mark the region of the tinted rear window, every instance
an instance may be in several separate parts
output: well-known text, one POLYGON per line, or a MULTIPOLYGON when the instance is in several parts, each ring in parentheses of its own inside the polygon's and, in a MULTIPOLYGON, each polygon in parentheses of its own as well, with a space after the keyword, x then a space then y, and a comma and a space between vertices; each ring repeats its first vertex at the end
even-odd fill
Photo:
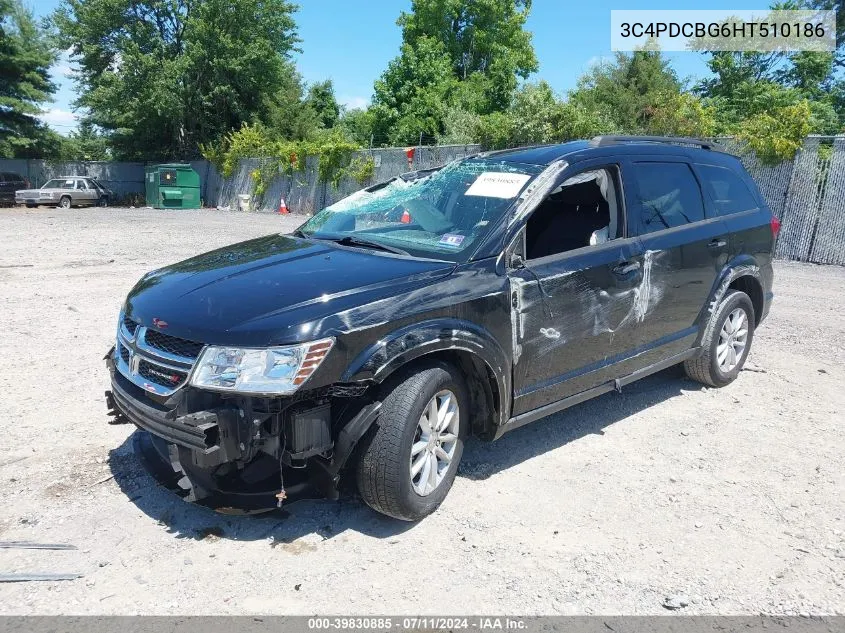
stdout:
POLYGON ((703 185, 713 201, 715 210, 718 215, 725 215, 758 208, 759 204, 756 198, 742 179, 730 169, 709 165, 696 165, 702 177, 703 185))
POLYGON ((639 190, 640 216, 638 220, 638 233, 641 235, 704 220, 704 211, 700 188, 698 182, 687 163, 668 163, 650 162, 633 164, 633 175, 639 190))

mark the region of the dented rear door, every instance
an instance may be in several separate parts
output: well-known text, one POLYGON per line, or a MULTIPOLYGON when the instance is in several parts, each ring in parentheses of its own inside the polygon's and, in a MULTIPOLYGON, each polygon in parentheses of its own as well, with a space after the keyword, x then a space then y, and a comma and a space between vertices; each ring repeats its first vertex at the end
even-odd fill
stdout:
POLYGON ((638 313, 637 328, 629 354, 636 357, 621 364, 619 370, 622 375, 680 353, 690 348, 698 332, 699 320, 719 272, 724 265, 729 247, 728 228, 719 217, 708 217, 700 184, 692 168, 683 157, 658 156, 652 160, 648 157, 638 158, 627 166, 626 182, 633 197, 628 218, 630 234, 638 234, 643 247, 643 284, 640 296, 641 309, 638 313))

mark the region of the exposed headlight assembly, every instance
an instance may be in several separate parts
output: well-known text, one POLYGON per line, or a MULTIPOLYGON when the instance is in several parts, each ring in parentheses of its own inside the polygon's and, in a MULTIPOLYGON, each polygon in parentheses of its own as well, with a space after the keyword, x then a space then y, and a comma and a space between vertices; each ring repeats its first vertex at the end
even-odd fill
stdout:
POLYGON ((316 370, 334 345, 334 338, 327 338, 300 345, 254 349, 247 349, 208 345, 202 353, 192 374, 191 384, 196 387, 218 391, 261 394, 285 395, 295 392, 316 370))

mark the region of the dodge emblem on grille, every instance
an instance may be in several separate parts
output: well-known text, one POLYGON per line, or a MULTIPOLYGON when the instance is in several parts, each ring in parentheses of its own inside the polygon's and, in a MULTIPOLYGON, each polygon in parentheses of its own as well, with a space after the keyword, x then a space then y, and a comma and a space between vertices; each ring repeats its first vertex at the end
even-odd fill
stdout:
POLYGON ((160 329, 164 329, 164 328, 168 327, 168 323, 165 321, 156 317, 155 316, 152 320, 154 326, 160 329))

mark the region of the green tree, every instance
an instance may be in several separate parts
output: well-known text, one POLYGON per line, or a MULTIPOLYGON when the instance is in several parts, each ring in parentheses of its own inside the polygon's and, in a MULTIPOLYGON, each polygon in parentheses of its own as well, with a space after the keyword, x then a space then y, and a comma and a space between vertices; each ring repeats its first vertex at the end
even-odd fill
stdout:
MULTIPOLYGON (((840 85, 835 75, 834 55, 828 53, 806 52, 779 53, 738 52, 709 52, 707 63, 714 76, 698 83, 697 89, 715 113, 716 133, 748 135, 765 131, 767 120, 784 118, 793 124, 770 129, 798 133, 804 126, 796 121, 806 113, 809 133, 834 134, 841 130, 845 121, 845 110, 838 98, 840 85)), ((791 136, 788 141, 777 143, 770 139, 770 147, 789 148, 799 141, 791 136)))
POLYGON ((71 132, 68 136, 63 138, 59 155, 62 160, 79 161, 103 161, 110 160, 111 154, 107 137, 98 130, 88 121, 83 121, 76 130, 71 132))
POLYGON ((30 12, 17 0, 0 0, 0 157, 38 157, 55 151, 58 137, 35 117, 42 111, 41 105, 50 100, 56 88, 50 79, 49 69, 56 57, 44 34, 36 25, 30 12))
POLYGON ((836 42, 837 50, 834 57, 834 63, 840 67, 845 66, 845 9, 841 0, 806 0, 806 7, 819 10, 834 10, 836 13, 836 42))
POLYGON ((450 62, 443 43, 431 37, 422 37, 413 45, 403 43, 401 54, 389 63, 388 68, 383 75, 375 84, 372 110, 374 119, 373 133, 378 144, 400 145, 417 143, 421 134, 430 138, 440 132, 442 121, 457 80, 452 75, 450 62))
POLYGON ((80 68, 77 79, 80 94, 76 104, 87 109, 91 123, 106 131, 116 158, 149 159, 197 157, 199 144, 214 141, 247 122, 268 121, 288 130, 298 130, 296 111, 301 109, 302 86, 290 59, 298 42, 293 14, 296 7, 285 0, 66 0, 51 18, 61 46, 71 48, 80 68))
POLYGON ((444 133, 437 138, 442 143, 481 143, 485 148, 496 149, 524 145, 559 142, 611 133, 618 131, 614 122, 599 112, 587 109, 570 101, 561 100, 545 81, 525 84, 517 90, 507 111, 480 115, 455 107, 450 108, 444 119, 444 133))
POLYGON ((810 111, 809 102, 805 101, 780 108, 771 112, 762 112, 754 115, 743 121, 736 131, 737 138, 747 143, 749 148, 766 164, 774 164, 793 157, 800 148, 805 138, 810 131, 810 111))
POLYGON ((467 81, 477 74, 483 77, 487 111, 503 110, 509 105, 512 93, 516 89, 518 78, 525 79, 539 68, 531 41, 531 33, 523 29, 531 6, 531 0, 413 0, 410 13, 401 13, 398 23, 403 29, 403 43, 413 46, 420 38, 429 37, 443 43, 455 77, 461 81, 467 81))
MULTIPOLYGON (((659 50, 639 50, 632 53, 617 53, 613 61, 595 65, 578 81, 576 89, 569 95, 571 103, 613 124, 611 126, 630 134, 667 134, 676 133, 666 115, 667 104, 679 101, 683 86, 668 61, 659 50)), ((682 121, 684 130, 698 127, 696 122, 682 121)), ((689 109, 690 114, 699 114, 693 109, 689 109)))
MULTIPOLYGON (((445 112, 442 123, 443 131, 437 135, 437 143, 443 145, 473 144, 478 142, 483 132, 482 125, 483 121, 482 116, 458 106, 451 106, 445 112)), ((489 148, 493 146, 488 143, 489 148)), ((507 124, 511 124, 508 119, 507 124)))
POLYGON ((524 28, 531 4, 530 0, 413 0, 410 12, 401 14, 397 22, 402 29, 402 44, 399 55, 376 83, 373 100, 374 130, 381 143, 406 144, 417 142, 421 134, 429 140, 444 133, 444 118, 452 106, 478 115, 504 111, 509 107, 520 78, 526 78, 538 69, 530 34, 524 28))
POLYGON ((308 89, 306 100, 306 104, 314 111, 317 118, 322 127, 327 129, 335 126, 339 118, 341 109, 336 99, 332 81, 329 79, 311 85, 308 89))
POLYGON ((346 136, 351 141, 365 147, 369 146, 373 137, 374 119, 374 114, 370 109, 355 108, 342 111, 337 126, 346 136))

